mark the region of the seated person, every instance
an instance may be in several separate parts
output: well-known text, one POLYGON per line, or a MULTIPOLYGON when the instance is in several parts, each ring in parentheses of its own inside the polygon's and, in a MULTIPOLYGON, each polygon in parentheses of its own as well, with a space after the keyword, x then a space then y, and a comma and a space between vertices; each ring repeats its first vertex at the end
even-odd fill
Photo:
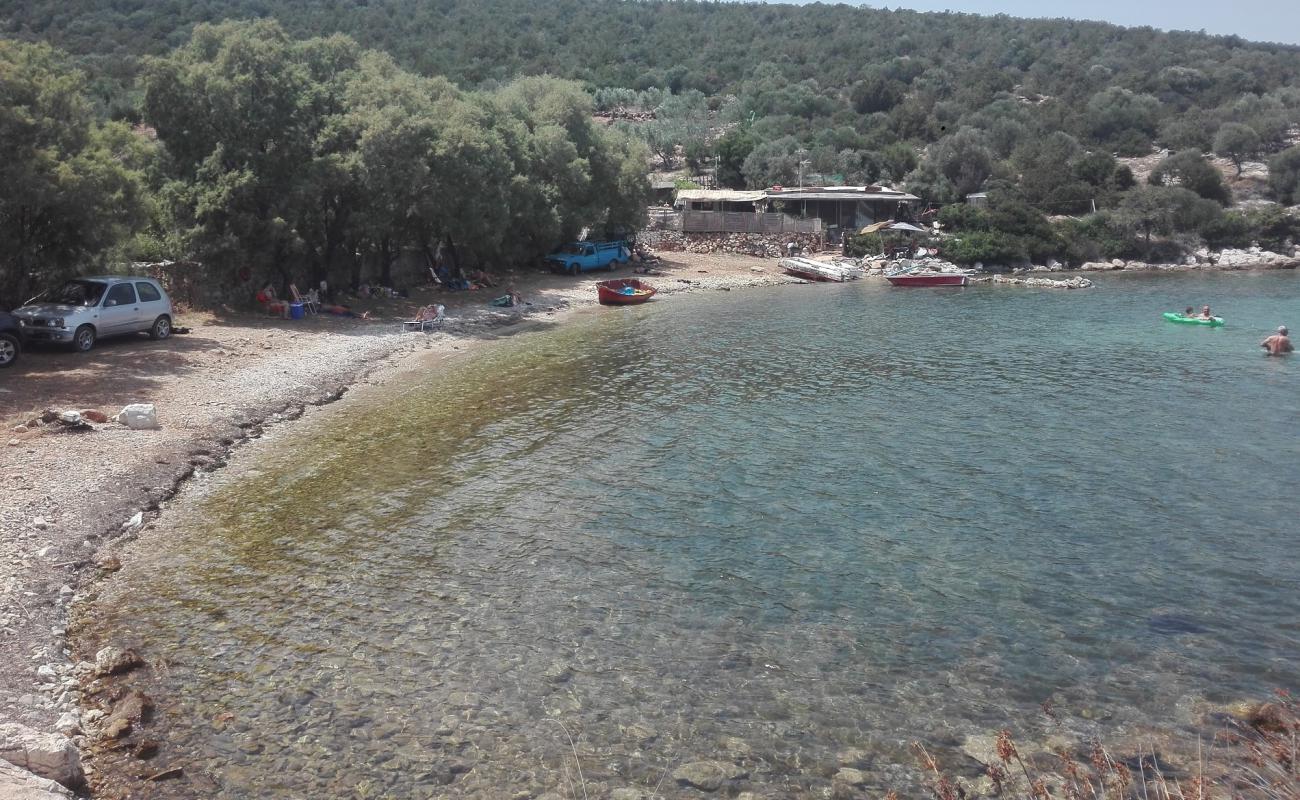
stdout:
POLYGON ((523 304, 522 296, 517 292, 513 284, 509 286, 509 290, 507 294, 496 298, 490 301, 490 305, 498 307, 511 307, 518 306, 523 304))
POLYGON ((1182 316, 1186 318, 1193 318, 1196 314, 1193 306, 1187 306, 1182 314, 1182 316))
POLYGON ((268 313, 286 318, 289 316, 289 305, 287 301, 279 300, 276 296, 274 288, 271 284, 267 284, 264 288, 257 293, 256 299, 268 313))
POLYGON ((414 318, 413 322, 431 322, 438 321, 441 317, 445 307, 438 304, 422 306, 414 318))
POLYGON ((491 276, 491 274, 483 270, 477 270, 469 275, 470 280, 482 286, 495 287, 498 285, 496 279, 491 276))
POLYGON ((1203 305, 1199 318, 1206 320, 1214 319, 1209 305, 1203 305))

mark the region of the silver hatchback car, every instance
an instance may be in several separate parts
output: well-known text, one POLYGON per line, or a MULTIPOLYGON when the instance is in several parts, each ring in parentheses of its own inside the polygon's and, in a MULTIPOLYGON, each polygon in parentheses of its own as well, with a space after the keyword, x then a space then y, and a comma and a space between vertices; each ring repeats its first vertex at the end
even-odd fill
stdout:
POLYGON ((11 312, 18 318, 28 342, 48 341, 71 344, 76 351, 89 351, 99 338, 147 331, 152 339, 164 339, 171 335, 173 310, 167 294, 156 280, 144 277, 94 276, 67 281, 60 289, 43 294, 30 303, 11 312))

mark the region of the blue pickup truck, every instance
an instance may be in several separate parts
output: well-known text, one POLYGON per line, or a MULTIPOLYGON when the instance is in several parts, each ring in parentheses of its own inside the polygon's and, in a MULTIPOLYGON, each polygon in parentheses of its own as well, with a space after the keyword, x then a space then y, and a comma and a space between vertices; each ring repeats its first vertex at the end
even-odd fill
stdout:
POLYGON ((630 260, 631 250, 627 241, 618 240, 602 242, 573 242, 564 245, 546 257, 552 270, 575 275, 584 272, 603 268, 612 271, 616 265, 626 264, 630 260))

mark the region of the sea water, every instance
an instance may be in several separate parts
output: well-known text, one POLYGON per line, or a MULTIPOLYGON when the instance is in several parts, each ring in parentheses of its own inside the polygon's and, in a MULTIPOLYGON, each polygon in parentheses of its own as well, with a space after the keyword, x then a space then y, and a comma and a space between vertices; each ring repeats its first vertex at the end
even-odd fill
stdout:
POLYGON ((1209 709, 1298 684, 1297 486, 1300 482, 1300 360, 1263 357, 1257 343, 1280 323, 1300 324, 1300 277, 1290 273, 1105 276, 1088 292, 977 286, 960 289, 899 289, 863 282, 663 298, 640 308, 604 309, 554 329, 520 335, 396 385, 368 404, 328 410, 282 429, 163 516, 88 610, 101 640, 138 646, 154 667, 132 679, 157 701, 158 768, 183 763, 184 779, 149 785, 152 797, 606 797, 619 788, 668 797, 699 796, 672 776, 690 762, 720 761, 724 795, 751 789, 763 797, 825 797, 842 766, 864 771, 863 795, 919 791, 911 741, 924 742, 948 770, 978 774, 961 745, 1005 727, 1024 740, 1055 736, 1193 743, 1209 709), (1221 330, 1164 323, 1160 312, 1209 302, 1228 322, 1221 330))

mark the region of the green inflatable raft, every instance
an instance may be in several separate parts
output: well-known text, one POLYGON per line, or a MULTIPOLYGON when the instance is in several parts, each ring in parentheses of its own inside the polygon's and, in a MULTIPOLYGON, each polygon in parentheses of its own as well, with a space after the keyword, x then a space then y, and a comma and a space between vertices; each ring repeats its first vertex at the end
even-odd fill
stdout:
POLYGON ((1166 312, 1162 315, 1165 320, 1176 323, 1183 324, 1190 324, 1214 327, 1219 327, 1224 325, 1224 320, 1220 317, 1213 317, 1209 319, 1205 319, 1196 317, 1186 317, 1181 314, 1173 312, 1166 312))

